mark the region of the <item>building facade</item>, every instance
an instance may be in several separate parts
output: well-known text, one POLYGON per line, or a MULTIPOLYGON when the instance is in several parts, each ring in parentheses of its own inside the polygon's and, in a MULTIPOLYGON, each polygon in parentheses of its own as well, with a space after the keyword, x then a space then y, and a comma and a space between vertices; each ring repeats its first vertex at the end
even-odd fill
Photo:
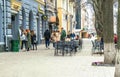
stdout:
POLYGON ((55 31, 55 28, 56 24, 51 21, 53 20, 49 20, 53 17, 56 17, 56 12, 55 5, 56 7, 55 1, 57 0, 47 0, 46 3, 46 14, 48 18, 47 20, 47 24, 50 31, 51 33, 54 29, 55 31))
POLYGON ((0 0, 0 51, 4 49, 4 31, 3 28, 4 30, 3 23, 3 1, 0 0))
POLYGON ((21 26, 23 29, 27 29, 34 30, 37 36, 38 43, 40 44, 43 38, 43 34, 47 26, 45 23, 46 23, 46 19, 47 19, 45 15, 45 5, 44 0, 1 0, 0 3, 0 23, 2 24, 0 28, 0 46, 1 52, 3 49, 10 50, 11 48, 11 40, 19 40, 19 30, 21 26))
POLYGON ((73 8, 74 4, 74 0, 58 0, 58 4, 57 2, 58 7, 57 5, 58 10, 59 24, 59 29, 60 31, 62 27, 67 31, 65 32, 71 31, 72 33, 73 25, 73 21, 75 20, 73 20, 75 12, 73 11, 74 9, 73 10, 74 6, 73 8))

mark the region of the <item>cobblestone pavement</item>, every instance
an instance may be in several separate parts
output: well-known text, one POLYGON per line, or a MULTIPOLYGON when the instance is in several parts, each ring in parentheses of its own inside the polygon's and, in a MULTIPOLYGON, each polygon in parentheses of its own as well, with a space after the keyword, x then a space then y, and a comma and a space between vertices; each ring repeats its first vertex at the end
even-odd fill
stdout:
POLYGON ((84 39, 83 49, 80 51, 75 54, 77 55, 71 56, 67 56, 69 55, 63 56, 54 56, 54 50, 51 45, 50 49, 46 49, 44 45, 40 45, 39 44, 37 52, 36 50, 32 51, 32 50, 28 52, 27 51, 13 52, 6 52, 0 53, 0 77, 114 77, 114 74, 115 68, 111 66, 91 66, 91 63, 95 61, 103 61, 104 57, 99 55, 95 55, 91 56, 91 45, 90 40, 86 39, 84 39))

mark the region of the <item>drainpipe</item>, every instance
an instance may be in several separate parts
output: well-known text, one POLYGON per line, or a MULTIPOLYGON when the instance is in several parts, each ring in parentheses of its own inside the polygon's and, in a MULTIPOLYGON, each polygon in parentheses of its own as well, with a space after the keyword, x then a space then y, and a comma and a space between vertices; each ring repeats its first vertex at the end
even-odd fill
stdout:
MULTIPOLYGON (((47 4, 47 1, 45 0, 45 16, 47 16, 47 12, 46 8, 47 4)), ((47 28, 47 20, 45 20, 45 31, 47 28)))
POLYGON ((4 30, 5 42, 5 50, 8 51, 8 47, 7 40, 6 27, 6 0, 4 0, 4 8, 3 6, 4 10, 4 30))

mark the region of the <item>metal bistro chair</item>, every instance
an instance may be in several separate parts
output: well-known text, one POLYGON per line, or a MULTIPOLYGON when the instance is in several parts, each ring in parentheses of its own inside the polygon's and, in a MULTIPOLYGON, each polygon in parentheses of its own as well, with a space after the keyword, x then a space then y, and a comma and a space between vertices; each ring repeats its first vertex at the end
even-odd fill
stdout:
POLYGON ((95 44, 93 48, 92 49, 92 55, 96 53, 100 53, 101 51, 100 41, 95 41, 95 44))
POLYGON ((55 56, 58 55, 59 52, 62 52, 62 56, 64 56, 64 42, 62 41, 58 41, 60 42, 56 42, 55 45, 55 50, 54 54, 55 56))
POLYGON ((73 43, 70 41, 66 41, 64 44, 64 54, 66 52, 67 55, 69 52, 71 57, 72 55, 72 49, 73 43))
POLYGON ((79 48, 79 40, 75 40, 73 41, 74 53, 78 52, 77 51, 77 48, 79 48))

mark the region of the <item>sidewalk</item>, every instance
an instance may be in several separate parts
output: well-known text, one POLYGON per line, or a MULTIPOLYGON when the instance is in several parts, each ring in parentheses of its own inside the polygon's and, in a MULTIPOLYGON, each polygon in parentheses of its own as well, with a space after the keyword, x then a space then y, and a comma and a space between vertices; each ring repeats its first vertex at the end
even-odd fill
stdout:
POLYGON ((115 69, 114 67, 96 66, 91 66, 91 63, 95 61, 103 61, 104 57, 99 55, 97 56, 91 56, 90 53, 90 41, 87 39, 84 40, 83 50, 77 53, 76 55, 72 56, 54 56, 54 49, 52 47, 52 43, 50 49, 45 48, 45 46, 44 45, 40 45, 39 44, 37 52, 36 50, 27 52, 17 52, 13 53, 13 52, 4 53, 0 53, 0 69, 1 69, 0 73, 0 77, 114 77, 114 73, 115 69), (84 44, 88 43, 87 44, 87 45, 84 44))

